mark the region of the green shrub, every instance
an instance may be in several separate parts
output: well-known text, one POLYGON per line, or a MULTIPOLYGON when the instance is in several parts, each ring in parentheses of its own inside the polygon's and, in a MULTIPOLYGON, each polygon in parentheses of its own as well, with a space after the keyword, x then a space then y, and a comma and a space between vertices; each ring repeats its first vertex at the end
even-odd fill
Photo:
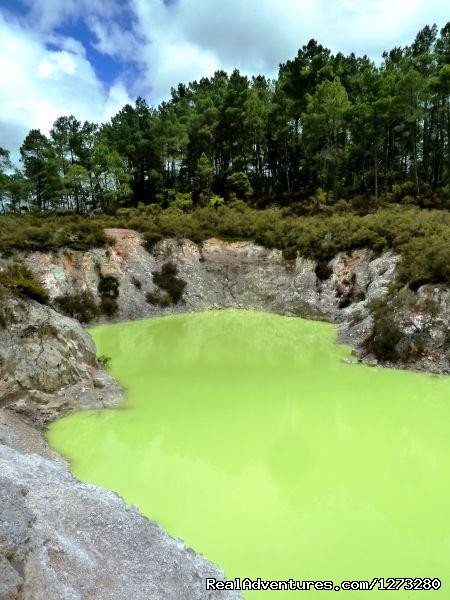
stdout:
POLYGON ((147 302, 150 304, 157 306, 159 305, 160 298, 160 294, 158 293, 151 292, 147 292, 145 295, 147 302))
POLYGON ((386 299, 377 299, 372 302, 370 307, 373 319, 373 331, 368 343, 368 347, 379 360, 386 361, 395 361, 400 358, 397 346, 402 339, 403 335, 393 321, 392 308, 386 299))
POLYGON ((90 291, 86 290, 78 294, 66 294, 55 298, 53 303, 56 309, 64 314, 76 319, 83 323, 88 323, 90 322, 100 315, 100 310, 96 303, 92 294, 90 291))
POLYGON ((170 206, 183 212, 189 212, 193 207, 192 193, 186 193, 176 192, 173 199, 170 202, 170 206))
POLYGON ((26 265, 16 260, 11 262, 2 270, 0 270, 0 285, 14 292, 32 299, 44 304, 48 303, 48 294, 44 286, 36 279, 31 271, 26 265))
POLYGON ((164 308, 169 306, 172 302, 172 298, 170 297, 168 293, 162 293, 158 291, 157 293, 147 292, 146 295, 146 299, 150 304, 164 308))
POLYGON ((422 285, 429 283, 449 282, 450 278, 450 243, 445 243, 445 238, 440 239, 438 236, 415 237, 407 242, 404 247, 402 259, 398 268, 398 274, 400 283, 409 285, 410 289, 416 290, 422 285))
POLYGON ((406 181, 400 184, 394 184, 392 187, 392 196, 394 201, 399 202, 407 203, 411 203, 415 202, 415 197, 417 192, 416 188, 416 184, 412 181, 406 181))
POLYGON ((145 248, 151 253, 154 247, 157 243, 163 239, 163 235, 156 228, 152 228, 147 231, 144 234, 145 248))
POLYGON ((288 261, 295 261, 298 255, 298 251, 296 247, 294 246, 289 246, 285 248, 283 248, 282 253, 283 258, 288 261))
POLYGON ((162 294, 160 298, 160 304, 159 302, 160 307, 164 308, 169 306, 172 304, 173 300, 169 294, 167 293, 163 294, 162 294))
POLYGON ((315 268, 315 273, 318 278, 322 281, 326 280, 330 278, 333 272, 332 268, 329 265, 327 260, 325 260, 321 259, 317 261, 315 268))
POLYGON ((220 206, 224 205, 225 201, 226 200, 222 197, 217 195, 213 195, 208 201, 208 206, 215 208, 217 208, 220 206))
POLYGON ((116 298, 108 296, 106 296, 102 298, 101 297, 100 308, 101 313, 107 316, 113 316, 118 310, 118 303, 116 298))
POLYGON ((226 187, 229 194, 234 194, 239 199, 245 199, 250 198, 253 194, 253 190, 250 183, 248 176, 245 172, 238 171, 228 176, 226 180, 226 187))
POLYGON ((153 282, 160 288, 166 291, 168 296, 174 304, 177 304, 182 298, 183 293, 186 286, 186 282, 180 278, 176 277, 178 270, 176 266, 173 262, 167 262, 162 265, 161 271, 156 271, 152 273, 153 277, 153 282))
POLYGON ((101 224, 85 218, 72 215, 68 217, 56 216, 50 213, 41 216, 27 215, 13 217, 9 215, 3 216, 0 222, 0 252, 9 255, 15 250, 28 252, 37 251, 53 251, 63 247, 84 251, 96 247, 105 246, 106 238, 101 224))
POLYGON ((102 299, 108 298, 111 299, 117 299, 119 295, 119 289, 120 285, 118 280, 115 276, 109 275, 105 275, 99 274, 98 293, 102 299))
POLYGON ((112 358, 106 355, 101 355, 97 357, 97 361, 102 368, 107 369, 109 366, 112 358))
POLYGON ((308 204, 310 208, 317 211, 323 208, 327 203, 327 195, 323 189, 320 186, 310 198, 308 204))
POLYGON ((430 341, 430 337, 427 331, 416 331, 404 337, 404 339, 397 347, 401 359, 408 360, 419 357, 424 354, 428 343, 430 341))
POLYGON ((380 360, 402 361, 406 362, 418 358, 426 352, 433 338, 433 329, 435 325, 442 317, 440 306, 438 301, 432 294, 418 295, 406 287, 398 289, 392 286, 386 298, 374 300, 370 306, 373 319, 373 334, 369 341, 369 347, 380 360), (427 317, 418 326, 415 320, 414 316, 420 314, 427 317), (403 324, 401 331, 397 323, 403 324))
POLYGON ((46 290, 41 283, 36 280, 32 280, 26 277, 22 279, 15 279, 14 285, 15 289, 22 294, 40 303, 45 304, 48 302, 48 294, 46 290))

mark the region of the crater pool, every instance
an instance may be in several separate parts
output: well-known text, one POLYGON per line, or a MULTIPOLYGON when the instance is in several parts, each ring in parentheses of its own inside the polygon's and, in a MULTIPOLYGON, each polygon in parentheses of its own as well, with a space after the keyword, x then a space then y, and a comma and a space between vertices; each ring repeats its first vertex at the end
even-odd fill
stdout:
MULTIPOLYGON (((224 568, 228 578, 319 580, 370 580, 375 577, 441 578, 440 591, 406 592, 340 592, 338 598, 450 597, 450 378, 344 363, 351 356, 349 347, 336 344, 335 328, 328 324, 247 311, 213 311, 104 326, 91 329, 99 354, 111 356, 110 371, 126 389, 126 400, 116 409, 77 412, 52 424, 48 432, 50 444, 70 459, 72 471, 79 479, 114 490, 173 535, 224 568)), ((272 592, 279 596, 304 597, 306 592, 272 592)), ((265 598, 270 592, 247 592, 245 598, 265 598)), ((335 592, 308 592, 313 595, 334 596, 335 592)))

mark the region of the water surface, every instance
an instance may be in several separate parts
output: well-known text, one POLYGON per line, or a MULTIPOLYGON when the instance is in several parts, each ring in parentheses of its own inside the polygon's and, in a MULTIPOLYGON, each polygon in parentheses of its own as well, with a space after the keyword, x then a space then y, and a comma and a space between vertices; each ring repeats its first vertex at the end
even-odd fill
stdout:
MULTIPOLYGON (((440 577, 444 587, 438 592, 340 592, 338 598, 450 597, 450 378, 345 364, 351 350, 335 343, 335 330, 327 324, 246 311, 220 311, 175 316, 94 328, 92 332, 100 354, 111 356, 110 370, 126 389, 126 400, 118 409, 80 412, 52 424, 49 433, 50 443, 70 459, 73 473, 81 479, 115 490, 163 528, 222 566, 230 578, 352 580, 379 577, 440 577)), ((249 592, 245 598, 262 598, 283 592, 249 592)), ((287 592, 285 597, 305 597, 305 592, 287 592)), ((313 595, 334 596, 336 592, 308 592, 313 595)))

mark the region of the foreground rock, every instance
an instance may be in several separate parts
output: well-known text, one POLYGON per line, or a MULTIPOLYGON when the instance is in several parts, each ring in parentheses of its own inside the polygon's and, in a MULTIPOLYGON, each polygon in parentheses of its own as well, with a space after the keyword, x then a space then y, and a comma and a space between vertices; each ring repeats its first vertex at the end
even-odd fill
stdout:
POLYGON ((205 577, 224 578, 218 568, 162 531, 159 526, 140 515, 135 508, 128 506, 114 493, 89 485, 80 484, 63 467, 36 455, 25 455, 0 444, 0 598, 4 600, 18 598, 30 600, 109 599, 114 600, 205 599, 224 598, 235 600, 241 596, 230 592, 205 592, 205 577))

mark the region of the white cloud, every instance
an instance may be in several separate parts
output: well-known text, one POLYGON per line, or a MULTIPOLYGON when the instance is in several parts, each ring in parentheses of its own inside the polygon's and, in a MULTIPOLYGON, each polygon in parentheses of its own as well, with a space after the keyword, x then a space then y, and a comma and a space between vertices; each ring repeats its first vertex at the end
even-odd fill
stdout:
POLYGON ((296 55, 298 49, 313 37, 336 52, 367 54, 374 59, 381 58, 382 51, 411 43, 419 29, 436 21, 442 27, 449 17, 447 0, 282 0, 228 0, 220 2, 216 0, 178 0, 167 5, 161 0, 130 0, 130 5, 136 14, 139 34, 144 41, 139 47, 136 57, 144 66, 146 81, 152 89, 152 98, 155 102, 167 96, 171 86, 207 75, 216 68, 230 70, 235 67, 248 74, 264 73, 270 76, 276 75, 279 63, 296 55))
POLYGON ((137 33, 142 40, 137 57, 143 69, 146 83, 151 92, 152 100, 157 101, 168 96, 171 87, 198 77, 211 75, 222 66, 219 58, 215 52, 187 38, 180 29, 181 19, 176 15, 177 9, 173 7, 166 7, 161 0, 135 0, 133 5, 137 18, 137 33))
POLYGON ((134 31, 124 30, 121 24, 113 21, 103 19, 94 15, 87 18, 88 25, 95 38, 93 44, 97 51, 112 57, 122 60, 134 60, 139 52, 139 41, 134 31))
POLYGON ((75 114, 79 119, 100 122, 108 119, 126 103, 131 100, 124 86, 119 81, 108 90, 98 78, 87 58, 83 47, 78 41, 67 38, 60 41, 60 50, 49 50, 40 37, 17 23, 8 22, 0 16, 0 54, 3 58, 0 65, 0 146, 5 146, 16 152, 28 130, 32 128, 39 128, 44 131, 48 131, 55 119, 62 115, 75 114))
POLYGON ((217 69, 231 70, 236 67, 246 74, 276 75, 279 63, 295 56, 299 48, 313 37, 335 52, 366 54, 375 59, 385 50, 411 43, 419 29, 436 21, 440 28, 449 18, 447 0, 169 0, 25 0, 30 10, 17 21, 7 21, 0 15, 0 50, 2 58, 0 65, 0 146, 17 147, 28 129, 38 127, 47 130, 55 118, 63 114, 75 114, 78 118, 98 121, 107 119, 133 97, 139 94, 147 96, 154 104, 168 97, 171 86, 210 75, 217 69), (81 18, 92 33, 92 44, 98 51, 123 62, 123 81, 128 81, 128 89, 119 81, 108 88, 97 76, 80 41, 57 34, 57 28, 69 22, 76 23, 81 18), (135 63, 141 75, 131 80, 126 61, 135 63), (59 50, 48 50, 48 41, 59 50))
POLYGON ((38 76, 43 79, 52 78, 57 78, 62 73, 73 75, 76 73, 76 64, 72 54, 65 51, 55 52, 50 56, 45 57, 38 65, 38 76))

